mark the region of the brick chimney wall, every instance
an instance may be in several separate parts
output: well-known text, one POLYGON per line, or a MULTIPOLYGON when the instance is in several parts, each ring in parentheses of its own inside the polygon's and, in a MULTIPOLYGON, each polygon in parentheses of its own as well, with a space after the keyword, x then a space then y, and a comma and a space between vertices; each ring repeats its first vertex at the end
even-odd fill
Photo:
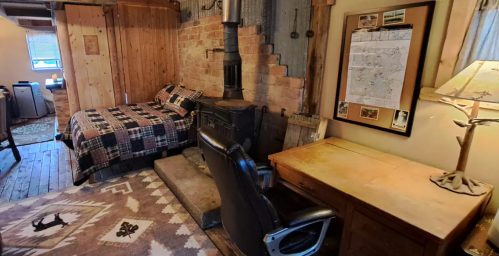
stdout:
MULTIPOLYGON (((242 60, 242 83, 244 98, 259 106, 254 128, 259 129, 260 119, 260 111, 262 106, 267 106, 269 111, 264 116, 257 148, 258 158, 266 158, 268 154, 281 151, 287 126, 287 120, 290 115, 301 110, 303 101, 304 79, 287 77, 287 68, 278 64, 279 55, 273 54, 273 45, 265 45, 265 37, 260 33, 260 26, 252 26, 239 29, 239 47, 242 60), (281 116, 282 109, 285 109, 284 116, 281 116)), ((224 52, 209 52, 206 58, 206 49, 219 48, 223 49, 224 45, 223 38, 223 26, 221 22, 221 16, 217 15, 194 21, 181 23, 178 28, 179 70, 178 82, 187 88, 195 90, 202 90, 205 96, 222 97, 223 91, 223 64, 224 52)))

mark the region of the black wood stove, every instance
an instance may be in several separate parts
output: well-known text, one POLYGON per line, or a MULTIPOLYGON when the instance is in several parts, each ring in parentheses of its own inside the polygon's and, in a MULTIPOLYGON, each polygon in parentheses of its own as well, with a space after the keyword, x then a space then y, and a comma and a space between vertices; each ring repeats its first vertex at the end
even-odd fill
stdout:
POLYGON ((255 109, 257 107, 250 102, 243 99, 242 86, 241 58, 238 47, 238 26, 240 22, 241 6, 241 0, 223 0, 222 24, 224 24, 224 48, 225 54, 223 63, 224 67, 224 89, 223 98, 205 99, 200 99, 197 103, 198 117, 197 121, 198 127, 209 126, 213 128, 225 136, 241 144, 248 153, 254 147, 255 109))

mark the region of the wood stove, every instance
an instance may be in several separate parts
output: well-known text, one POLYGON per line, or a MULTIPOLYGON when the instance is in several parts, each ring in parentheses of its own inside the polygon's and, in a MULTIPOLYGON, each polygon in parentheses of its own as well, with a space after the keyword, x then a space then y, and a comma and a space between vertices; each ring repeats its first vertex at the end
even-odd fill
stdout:
POLYGON ((242 85, 242 77, 241 66, 242 62, 238 46, 238 26, 240 22, 241 6, 241 0, 223 0, 222 23, 224 26, 224 52, 225 52, 223 64, 224 76, 224 87, 223 98, 211 99, 202 99, 197 102, 198 117, 197 121, 198 127, 209 126, 213 128, 228 138, 238 142, 248 153, 254 146, 255 107, 251 102, 243 100, 242 85))
POLYGON ((205 126, 210 126, 226 137, 239 143, 245 150, 247 152, 254 148, 256 142, 254 138, 255 108, 258 106, 252 105, 241 110, 224 107, 216 104, 222 100, 219 98, 212 98, 210 99, 201 99, 197 101, 197 122, 198 128, 205 126))

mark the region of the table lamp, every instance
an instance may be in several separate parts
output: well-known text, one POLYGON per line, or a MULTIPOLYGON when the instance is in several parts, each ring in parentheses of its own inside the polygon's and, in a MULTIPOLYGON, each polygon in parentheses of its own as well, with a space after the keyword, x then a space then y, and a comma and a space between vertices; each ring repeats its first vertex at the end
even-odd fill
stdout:
POLYGON ((465 114, 468 119, 468 121, 454 120, 454 123, 460 127, 466 128, 465 137, 458 136, 457 139, 461 148, 456 170, 447 172, 440 176, 431 176, 430 180, 439 186, 453 192, 477 196, 486 193, 486 189, 477 181, 469 178, 465 175, 466 166, 475 129, 478 125, 488 125, 493 122, 499 122, 499 119, 489 119, 477 118, 481 102, 499 103, 499 61, 476 61, 459 73, 446 83, 435 91, 438 94, 444 95, 453 98, 469 100, 474 103, 470 106, 463 105, 457 103, 457 101, 446 97, 442 98, 441 102, 451 105, 465 114))

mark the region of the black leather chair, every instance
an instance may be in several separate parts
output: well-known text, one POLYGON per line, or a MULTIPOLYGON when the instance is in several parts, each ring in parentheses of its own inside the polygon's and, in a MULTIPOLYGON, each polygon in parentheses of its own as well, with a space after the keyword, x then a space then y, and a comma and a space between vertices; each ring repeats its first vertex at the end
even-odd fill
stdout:
POLYGON ((266 189, 259 184, 260 180, 270 180, 260 178, 258 174, 268 176, 272 171, 264 168, 257 168, 254 162, 244 151, 240 145, 224 137, 209 127, 202 127, 199 131, 201 148, 205 159, 214 179, 220 194, 222 202, 221 211, 222 222, 224 227, 232 240, 241 252, 248 256, 272 255, 311 255, 318 251, 323 241, 331 219, 335 217, 334 212, 328 208, 320 207, 314 207, 289 214, 287 218, 281 218, 272 204, 262 192, 266 189))

